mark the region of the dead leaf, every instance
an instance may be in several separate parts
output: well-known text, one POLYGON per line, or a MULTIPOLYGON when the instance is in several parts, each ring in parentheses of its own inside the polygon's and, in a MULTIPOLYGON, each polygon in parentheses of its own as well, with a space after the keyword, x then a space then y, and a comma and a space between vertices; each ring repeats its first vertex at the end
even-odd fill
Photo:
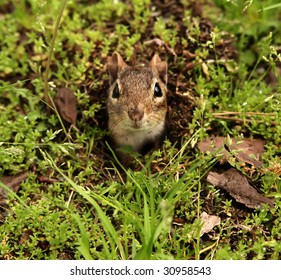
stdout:
POLYGON ((172 221, 173 225, 177 225, 182 226, 184 223, 184 219, 175 217, 173 219, 173 223, 172 221))
POLYGON ((30 240, 32 235, 33 235, 33 231, 31 229, 27 229, 25 228, 22 233, 19 239, 19 244, 21 245, 25 243, 25 242, 30 240))
POLYGON ((158 38, 153 38, 155 39, 149 40, 144 42, 144 44, 149 46, 154 45, 158 47, 160 47, 164 46, 167 51, 175 57, 177 56, 174 50, 168 46, 168 44, 162 40, 158 38))
POLYGON ((274 204, 274 200, 266 197, 259 193, 257 191, 253 186, 251 186, 247 178, 232 167, 225 172, 221 174, 212 171, 208 173, 207 180, 208 182, 217 187, 219 187, 225 190, 233 197, 239 202, 245 205, 250 208, 259 208, 263 204, 267 204, 272 207, 274 204))
POLYGON ((188 59, 186 60, 191 60, 195 58, 196 56, 196 54, 192 53, 188 50, 183 50, 183 55, 188 59))
POLYGON ((70 89, 64 88, 60 88, 57 93, 54 100, 58 110, 62 118, 67 122, 74 125, 76 124, 77 112, 77 107, 76 109, 77 103, 76 98, 74 94, 70 89))
POLYGON ((19 190, 20 184, 23 181, 28 177, 28 172, 23 172, 15 175, 3 177, 1 180, 2 183, 9 187, 12 191, 17 192, 19 190))
POLYGON ((59 180, 55 178, 51 178, 46 176, 40 175, 38 177, 38 181, 42 183, 46 183, 51 184, 57 182, 59 182, 59 180))
MULTIPOLYGON (((25 180, 28 176, 28 172, 24 172, 15 175, 3 177, 0 181, 5 185, 10 188, 13 192, 17 193, 20 187, 21 182, 25 180)), ((6 205, 7 191, 3 188, 0 186, 0 217, 3 215, 3 211, 5 215, 6 210, 5 205, 6 205)))
POLYGON ((210 215, 205 212, 203 212, 200 217, 201 221, 202 221, 203 225, 200 232, 200 236, 204 235, 206 233, 210 232, 215 226, 220 225, 221 219, 220 217, 214 215, 210 215))
POLYGON ((207 64, 203 62, 201 65, 202 70, 205 75, 208 81, 209 79, 209 70, 207 64))
POLYGON ((221 162, 223 164, 229 161, 230 157, 235 157, 238 161, 252 165, 257 168, 261 167, 262 163, 260 160, 264 152, 264 145, 265 141, 260 139, 249 139, 237 140, 232 138, 220 137, 211 137, 204 140, 198 144, 198 148, 202 153, 207 152, 221 153, 222 157, 221 162))

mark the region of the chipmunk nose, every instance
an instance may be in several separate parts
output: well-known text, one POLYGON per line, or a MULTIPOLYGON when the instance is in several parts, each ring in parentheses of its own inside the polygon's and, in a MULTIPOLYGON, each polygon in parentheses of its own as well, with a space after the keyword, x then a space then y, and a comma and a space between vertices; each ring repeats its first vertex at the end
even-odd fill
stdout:
POLYGON ((140 106, 130 106, 128 110, 128 114, 129 116, 132 121, 136 122, 140 121, 143 117, 144 116, 144 112, 143 109, 140 108, 140 106))

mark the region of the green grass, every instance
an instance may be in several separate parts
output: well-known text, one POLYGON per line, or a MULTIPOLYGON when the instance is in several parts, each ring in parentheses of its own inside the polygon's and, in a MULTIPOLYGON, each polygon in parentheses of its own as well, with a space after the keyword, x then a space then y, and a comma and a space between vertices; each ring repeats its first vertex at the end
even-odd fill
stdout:
MULTIPOLYGON (((0 2, 0 178, 28 171, 28 175, 17 194, 10 193, 7 202, 7 216, 0 215, 0 259, 245 259, 281 259, 281 183, 280 179, 281 111, 280 49, 281 35, 279 19, 281 12, 280 4, 277 0, 253 1, 235 1, 211 0, 203 7, 204 15, 209 17, 214 27, 208 21, 192 15, 189 1, 183 1, 176 7, 160 8, 155 1, 136 0, 127 2, 101 1, 95 4, 84 1, 45 1, 23 0, 0 2), (186 96, 194 105, 191 118, 180 113, 181 108, 173 108, 175 115, 188 119, 188 125, 174 128, 180 135, 177 140, 167 137, 161 148, 137 160, 136 168, 127 170, 120 166, 112 150, 106 142, 105 102, 108 80, 104 65, 115 49, 130 63, 135 56, 140 62, 149 61, 155 49, 143 43, 156 37, 162 39, 176 52, 176 58, 163 47, 157 50, 162 59, 167 59, 169 66, 169 91, 170 101, 176 94, 186 96), (202 155, 196 147, 197 143, 213 134, 234 137, 262 138, 266 140, 263 168, 251 173, 243 166, 239 169, 247 174, 264 195, 275 198, 275 206, 252 210, 237 203, 226 193, 205 182, 205 175, 219 162, 214 155, 202 155), (54 98, 56 92, 61 86, 73 90, 77 100, 78 119, 75 127, 62 122, 53 104, 46 105, 46 97, 54 98), (203 211, 220 216, 222 223, 200 238, 200 216, 203 211), (220 112, 237 112, 237 120, 217 117, 220 112), (187 58, 186 49, 197 55, 192 59, 187 58), (187 66, 191 61, 194 65, 188 70, 187 66), (56 180, 41 180, 42 176, 56 180), (252 116, 249 112, 259 113, 252 116)), ((0 187, 6 189, 1 182, 0 187)))

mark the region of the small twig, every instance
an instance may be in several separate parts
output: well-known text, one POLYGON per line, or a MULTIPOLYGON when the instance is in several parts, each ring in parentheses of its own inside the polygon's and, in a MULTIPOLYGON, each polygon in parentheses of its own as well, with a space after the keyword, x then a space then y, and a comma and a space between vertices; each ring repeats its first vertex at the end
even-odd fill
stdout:
POLYGON ((224 112, 216 113, 212 113, 214 117, 215 116, 219 116, 236 115, 241 115, 245 114, 247 116, 256 116, 254 115, 261 116, 273 116, 277 115, 274 113, 270 113, 254 112, 244 112, 246 113, 241 112, 225 111, 224 112))
MULTIPOLYGON (((221 116, 213 114, 214 117, 218 119, 221 119, 234 121, 240 123, 245 123, 243 122, 250 123, 254 120, 251 119, 245 119, 233 117, 221 116)), ((273 126, 276 126, 277 124, 278 123, 274 121, 270 121, 269 124, 273 126)), ((255 120, 258 123, 265 123, 265 121, 263 120, 255 120)))

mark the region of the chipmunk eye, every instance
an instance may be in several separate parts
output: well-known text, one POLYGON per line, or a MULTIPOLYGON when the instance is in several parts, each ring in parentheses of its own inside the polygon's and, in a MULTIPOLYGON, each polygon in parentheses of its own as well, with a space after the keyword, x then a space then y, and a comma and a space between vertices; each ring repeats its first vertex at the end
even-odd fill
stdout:
POLYGON ((160 87, 158 83, 156 83, 154 87, 154 97, 162 97, 163 95, 160 87))
POLYGON ((115 99, 119 98, 120 94, 119 87, 117 83, 116 86, 115 86, 112 94, 112 98, 116 98, 115 99))

